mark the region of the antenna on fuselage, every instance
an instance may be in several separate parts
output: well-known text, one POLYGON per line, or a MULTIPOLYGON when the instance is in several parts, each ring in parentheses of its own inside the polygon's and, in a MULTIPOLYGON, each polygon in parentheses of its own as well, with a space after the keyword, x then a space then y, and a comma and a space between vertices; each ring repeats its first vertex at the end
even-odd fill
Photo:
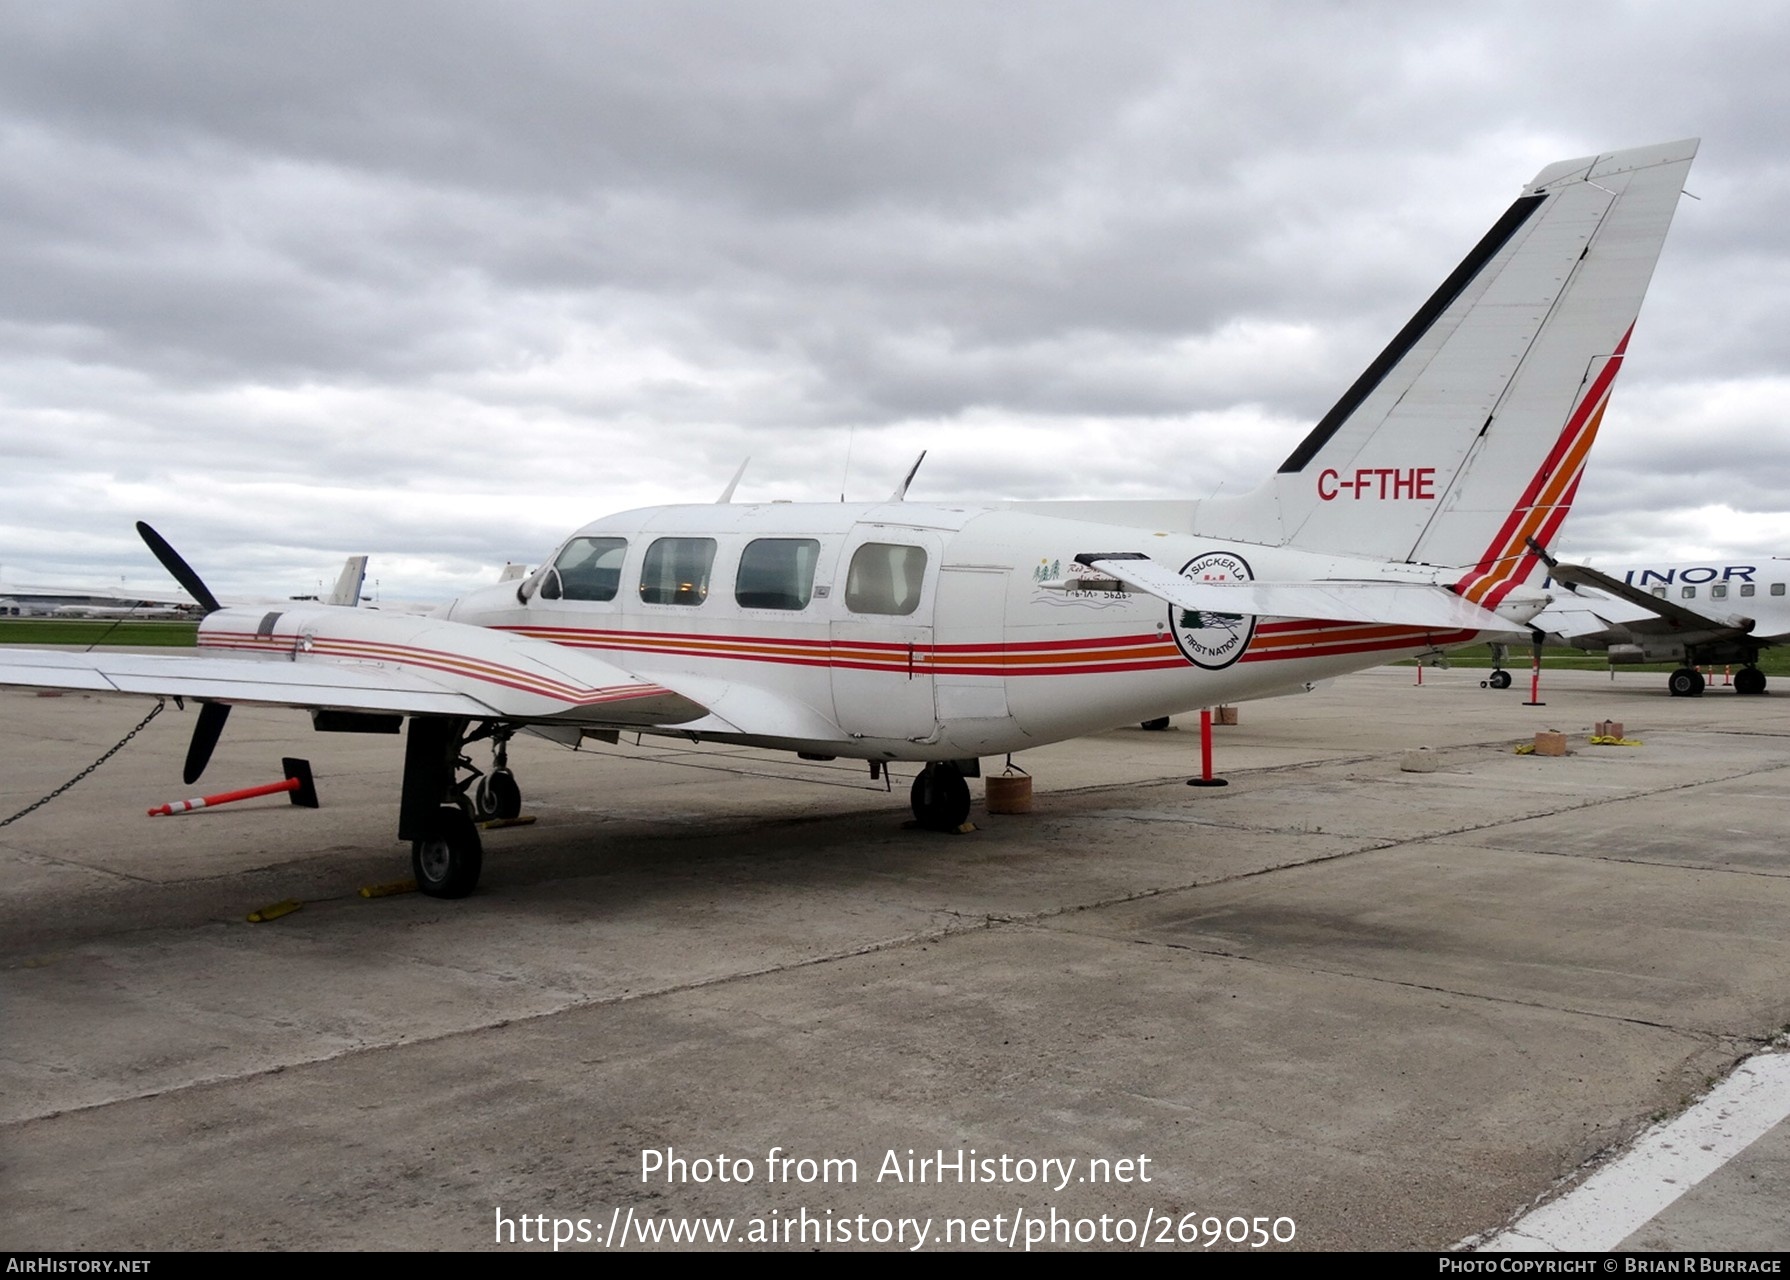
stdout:
POLYGON ((716 501, 718 505, 727 504, 732 501, 733 495, 751 460, 749 454, 742 462, 716 501))
POLYGON ((904 501, 905 495, 911 483, 918 471, 926 455, 926 451, 922 450, 906 474, 904 478, 891 495, 889 502, 899 502, 904 501))
POLYGON ((855 442, 856 427, 854 423, 848 430, 848 444, 841 481, 841 503, 846 502, 846 490, 849 479, 849 472, 852 453, 855 442))

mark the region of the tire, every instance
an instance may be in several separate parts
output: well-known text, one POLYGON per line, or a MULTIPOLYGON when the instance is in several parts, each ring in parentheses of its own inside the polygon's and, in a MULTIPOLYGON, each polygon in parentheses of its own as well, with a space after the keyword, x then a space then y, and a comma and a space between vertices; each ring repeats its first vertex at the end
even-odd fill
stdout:
POLYGON ((438 808, 424 835, 412 843, 412 867, 419 891, 428 896, 449 899, 465 897, 476 888, 482 869, 482 848, 476 828, 465 812, 456 805, 445 805, 438 808))
POLYGON ((1142 722, 1140 727, 1145 730, 1160 731, 1168 729, 1171 721, 1171 717, 1164 716, 1142 722))
POLYGON ((1506 670, 1500 670, 1493 673, 1490 678, 1491 687, 1497 689, 1509 689, 1514 681, 1510 672, 1506 670))
POLYGON ((511 771, 504 769, 496 771, 489 776, 487 790, 493 810, 494 817, 500 820, 513 820, 521 815, 522 799, 520 788, 511 771))
POLYGON ((962 775, 955 767, 933 765, 927 767, 915 778, 910 794, 910 803, 915 818, 925 829, 948 832, 957 830, 967 821, 971 803, 969 788, 962 775))
POLYGON ((1671 696, 1685 697, 1698 696, 1703 692, 1704 681, 1700 674, 1692 668, 1685 667, 1672 672, 1668 679, 1668 686, 1671 696))
POLYGON ((1733 683, 1736 694, 1744 696, 1757 696, 1765 694, 1767 685, 1767 676, 1755 667, 1746 667, 1734 676, 1733 683))

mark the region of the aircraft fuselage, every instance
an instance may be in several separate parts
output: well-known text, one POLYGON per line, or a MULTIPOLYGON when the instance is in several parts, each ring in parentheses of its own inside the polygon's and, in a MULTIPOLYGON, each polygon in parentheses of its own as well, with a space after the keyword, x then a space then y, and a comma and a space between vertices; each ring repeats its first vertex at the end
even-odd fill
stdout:
POLYGON ((1177 609, 1074 563, 1082 552, 1141 551, 1195 579, 1276 581, 1343 576, 1416 582, 1433 580, 1426 569, 982 507, 776 504, 671 506, 619 514, 582 527, 521 589, 505 583, 460 598, 438 616, 596 654, 699 699, 716 717, 679 726, 681 732, 841 755, 918 760, 988 756, 1189 709, 1290 691, 1362 665, 1362 653, 1384 653, 1387 660, 1473 640, 1479 632, 1206 613, 1177 609), (783 724, 775 736, 728 732, 729 706, 754 725, 783 724))

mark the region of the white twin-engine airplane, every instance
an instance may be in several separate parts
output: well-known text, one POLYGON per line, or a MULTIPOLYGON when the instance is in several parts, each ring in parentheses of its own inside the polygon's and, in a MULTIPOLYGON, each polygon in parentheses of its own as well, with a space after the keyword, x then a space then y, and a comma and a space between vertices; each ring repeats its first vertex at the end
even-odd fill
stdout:
POLYGON ((1622 567, 1601 571, 1580 565, 1554 565, 1551 579, 1568 587, 1530 624, 1554 642, 1605 654, 1611 664, 1676 661, 1684 664, 1667 677, 1672 696, 1699 696, 1706 685, 1698 664, 1743 664, 1732 680, 1737 695, 1765 694, 1768 677, 1756 667, 1761 649, 1790 642, 1790 562, 1773 557, 1761 560, 1622 567))
POLYGON ((163 563, 207 608, 196 658, 12 652, 0 653, 0 683, 192 697, 202 703, 185 776, 196 781, 234 703, 306 707, 322 730, 408 732, 398 823, 423 892, 454 898, 474 889, 483 859, 471 809, 513 813, 521 801, 502 748, 521 727, 569 742, 639 732, 783 749, 810 756, 922 763, 910 799, 920 824, 950 830, 964 821, 978 759, 1196 708, 1269 694, 1385 661, 1516 632, 1547 604, 1538 549, 1550 545, 1573 497, 1697 144, 1685 141, 1547 166, 1263 487, 1246 495, 1190 501, 929 506, 904 501, 906 484, 885 504, 732 504, 732 485, 718 503, 630 511, 580 528, 531 578, 476 590, 428 618, 329 608, 218 609, 199 579, 152 530, 144 534, 163 563), (462 750, 485 737, 496 745, 495 769, 468 801, 462 750))

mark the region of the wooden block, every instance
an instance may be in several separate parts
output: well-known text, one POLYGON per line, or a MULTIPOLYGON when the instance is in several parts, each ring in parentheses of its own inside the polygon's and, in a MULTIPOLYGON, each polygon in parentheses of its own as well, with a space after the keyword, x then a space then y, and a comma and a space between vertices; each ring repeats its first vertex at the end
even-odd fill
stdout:
POLYGON ((1541 731, 1534 734, 1534 754, 1541 756, 1554 756, 1563 757, 1568 753, 1564 734, 1557 731, 1541 731))
POLYGON ((1213 723, 1217 725, 1238 725, 1238 709, 1234 706, 1220 706, 1214 709, 1213 723))

